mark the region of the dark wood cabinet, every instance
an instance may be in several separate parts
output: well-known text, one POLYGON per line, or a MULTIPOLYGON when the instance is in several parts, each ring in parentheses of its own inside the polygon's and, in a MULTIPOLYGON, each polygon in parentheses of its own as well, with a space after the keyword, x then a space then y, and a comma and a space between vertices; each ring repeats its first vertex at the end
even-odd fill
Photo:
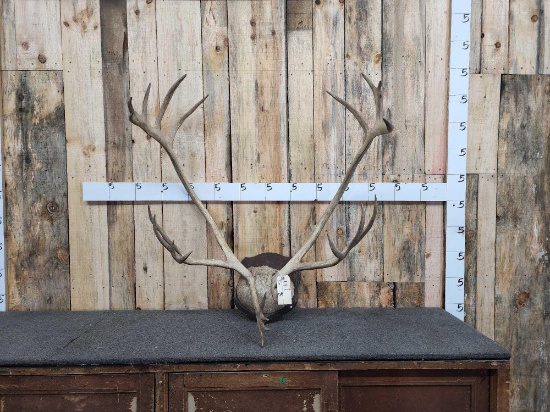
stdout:
POLYGON ((443 311, 427 309, 385 310, 338 309, 334 310, 299 310, 272 324, 266 345, 259 347, 254 323, 237 313, 229 311, 133 312, 32 312, 0 314, 0 353, 0 412, 32 411, 127 412, 232 412, 262 411, 333 412, 337 411, 370 412, 509 412, 509 352, 443 311))

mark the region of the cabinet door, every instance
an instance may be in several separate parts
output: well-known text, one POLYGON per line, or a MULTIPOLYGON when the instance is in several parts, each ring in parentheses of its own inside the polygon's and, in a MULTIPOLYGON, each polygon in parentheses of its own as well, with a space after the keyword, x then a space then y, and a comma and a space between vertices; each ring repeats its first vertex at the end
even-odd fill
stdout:
POLYGON ((339 378, 340 392, 340 398, 343 412, 436 412, 488 412, 490 407, 489 392, 489 377, 487 371, 430 371, 416 370, 414 371, 397 371, 350 373, 344 374, 339 378))
POLYGON ((41 412, 64 411, 95 412, 133 411, 154 412, 154 378, 153 374, 123 375, 111 374, 107 375, 68 375, 0 376, 0 412, 22 412, 26 411, 41 412))
POLYGON ((169 393, 170 412, 183 411, 213 411, 264 412, 297 411, 312 412, 327 411, 337 411, 337 372, 273 372, 233 372, 170 374, 169 393))

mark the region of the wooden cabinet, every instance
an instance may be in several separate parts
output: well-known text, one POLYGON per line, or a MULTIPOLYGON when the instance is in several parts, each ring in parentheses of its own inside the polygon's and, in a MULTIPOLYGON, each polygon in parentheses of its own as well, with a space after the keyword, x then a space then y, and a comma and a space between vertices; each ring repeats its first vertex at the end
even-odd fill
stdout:
POLYGON ((0 335, 0 412, 31 411, 127 412, 269 411, 332 412, 338 411, 399 412, 508 412, 509 352, 441 309, 371 309, 299 310, 272 324, 268 343, 263 347, 258 346, 255 324, 234 311, 184 311, 42 312, 0 313, 0 329, 8 332, 0 335))
POLYGON ((136 367, 20 368, 0 369, 0 412, 36 411, 41 412, 59 411, 100 412, 124 411, 141 412, 201 412, 249 412, 263 411, 344 412, 508 412, 508 363, 496 361, 486 362, 403 362, 280 363, 156 365, 136 367))

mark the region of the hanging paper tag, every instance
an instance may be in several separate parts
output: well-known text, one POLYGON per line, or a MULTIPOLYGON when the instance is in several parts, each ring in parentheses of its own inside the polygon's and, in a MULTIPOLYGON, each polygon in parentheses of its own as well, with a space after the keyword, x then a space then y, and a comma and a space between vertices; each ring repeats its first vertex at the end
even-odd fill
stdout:
POLYGON ((291 283, 290 278, 287 274, 286 276, 277 276, 277 286, 278 304, 283 305, 292 304, 292 300, 291 283))

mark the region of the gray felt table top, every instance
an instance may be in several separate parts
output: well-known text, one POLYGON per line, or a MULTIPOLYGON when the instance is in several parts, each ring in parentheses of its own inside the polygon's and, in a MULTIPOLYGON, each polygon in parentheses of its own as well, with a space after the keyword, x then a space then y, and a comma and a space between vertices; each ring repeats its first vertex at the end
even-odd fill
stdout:
POLYGON ((505 360, 510 358, 509 352, 441 309, 414 308, 408 309, 296 309, 278 321, 270 324, 271 330, 266 333, 266 347, 260 348, 256 324, 237 311, 108 311, 86 312, 9 312, 0 314, 0 366, 101 365, 109 365, 263 361, 369 361, 392 360, 505 360))

